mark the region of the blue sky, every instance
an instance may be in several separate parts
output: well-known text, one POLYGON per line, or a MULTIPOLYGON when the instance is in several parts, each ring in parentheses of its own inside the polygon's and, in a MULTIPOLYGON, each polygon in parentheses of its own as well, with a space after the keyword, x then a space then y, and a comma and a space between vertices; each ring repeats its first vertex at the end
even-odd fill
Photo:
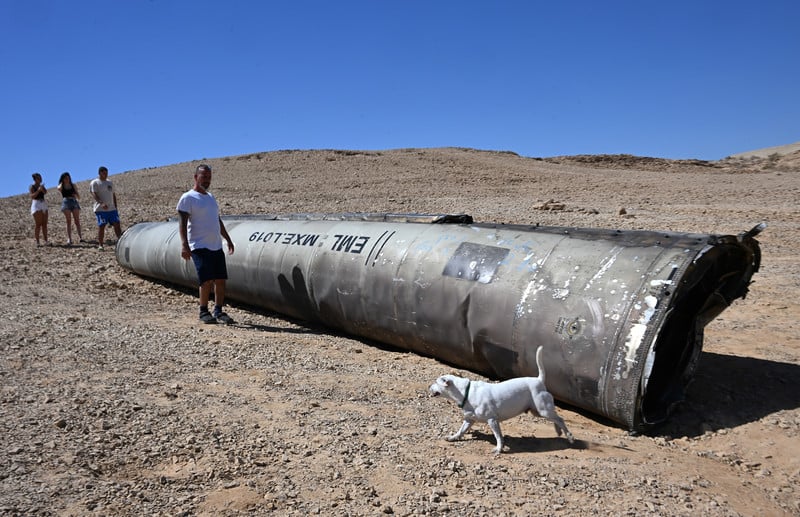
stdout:
POLYGON ((800 141, 800 1, 562 1, 369 1, 43 0, 0 0, 0 94, 3 179, 0 198, 25 192, 33 172, 42 172, 47 186, 55 186, 59 173, 69 170, 76 181, 92 178, 101 164, 114 173, 192 160, 282 149, 380 149, 453 146, 513 151, 525 156, 620 153, 669 158, 719 159, 738 152, 800 141))

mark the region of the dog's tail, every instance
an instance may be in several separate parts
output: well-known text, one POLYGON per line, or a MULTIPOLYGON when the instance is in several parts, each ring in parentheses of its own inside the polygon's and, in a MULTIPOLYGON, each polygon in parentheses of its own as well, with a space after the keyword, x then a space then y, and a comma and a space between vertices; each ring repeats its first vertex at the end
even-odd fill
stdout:
POLYGON ((542 384, 546 386, 545 379, 545 372, 542 363, 541 357, 543 346, 538 346, 536 354, 536 362, 538 370, 538 378, 542 383, 542 384))

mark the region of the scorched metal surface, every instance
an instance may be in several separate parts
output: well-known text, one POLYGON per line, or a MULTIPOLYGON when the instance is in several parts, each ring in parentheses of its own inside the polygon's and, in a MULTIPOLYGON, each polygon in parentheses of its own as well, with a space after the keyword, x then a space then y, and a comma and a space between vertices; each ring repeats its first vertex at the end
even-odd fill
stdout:
MULTIPOLYGON (((754 237, 764 226, 736 236, 661 232, 481 224, 464 215, 374 214, 293 214, 223 217, 237 251, 227 256, 229 276, 226 293, 228 298, 424 354, 499 379, 536 374, 535 349, 542 344, 549 389, 557 399, 609 418, 632 429, 664 420, 693 374, 702 346, 704 327, 737 298, 743 297, 760 263, 760 248, 754 237)), ((127 229, 115 248, 119 264, 137 274, 187 286, 196 286, 194 265, 182 259, 177 220, 137 224, 127 229)))

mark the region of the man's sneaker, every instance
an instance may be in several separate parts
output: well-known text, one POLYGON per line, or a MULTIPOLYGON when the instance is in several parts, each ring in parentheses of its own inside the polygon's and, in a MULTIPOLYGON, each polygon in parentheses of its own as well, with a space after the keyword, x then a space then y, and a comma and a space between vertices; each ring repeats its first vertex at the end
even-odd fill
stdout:
POLYGON ((216 321, 217 321, 224 324, 234 324, 235 322, 231 317, 224 312, 220 312, 220 313, 216 315, 216 321))
POLYGON ((208 324, 212 324, 216 323, 216 319, 207 311, 203 311, 202 313, 201 311, 199 318, 203 323, 208 324))

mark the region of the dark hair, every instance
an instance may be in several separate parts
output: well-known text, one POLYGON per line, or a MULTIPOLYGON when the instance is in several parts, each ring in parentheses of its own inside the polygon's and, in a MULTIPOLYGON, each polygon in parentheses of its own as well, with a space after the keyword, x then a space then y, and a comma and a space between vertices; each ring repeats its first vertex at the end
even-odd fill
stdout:
POLYGON ((108 172, 108 169, 104 166, 100 166, 98 170, 98 174, 100 172, 108 172))
POLYGON ((206 164, 200 164, 196 169, 196 173, 201 173, 199 172, 204 171, 211 172, 212 171, 211 167, 206 164))
POLYGON ((42 178, 41 174, 37 172, 32 174, 32 178, 35 182, 37 177, 40 179, 42 178))
POLYGON ((63 184, 64 179, 65 177, 69 177, 70 178, 70 182, 72 182, 70 173, 69 172, 65 172, 61 174, 59 178, 59 184, 63 184))

